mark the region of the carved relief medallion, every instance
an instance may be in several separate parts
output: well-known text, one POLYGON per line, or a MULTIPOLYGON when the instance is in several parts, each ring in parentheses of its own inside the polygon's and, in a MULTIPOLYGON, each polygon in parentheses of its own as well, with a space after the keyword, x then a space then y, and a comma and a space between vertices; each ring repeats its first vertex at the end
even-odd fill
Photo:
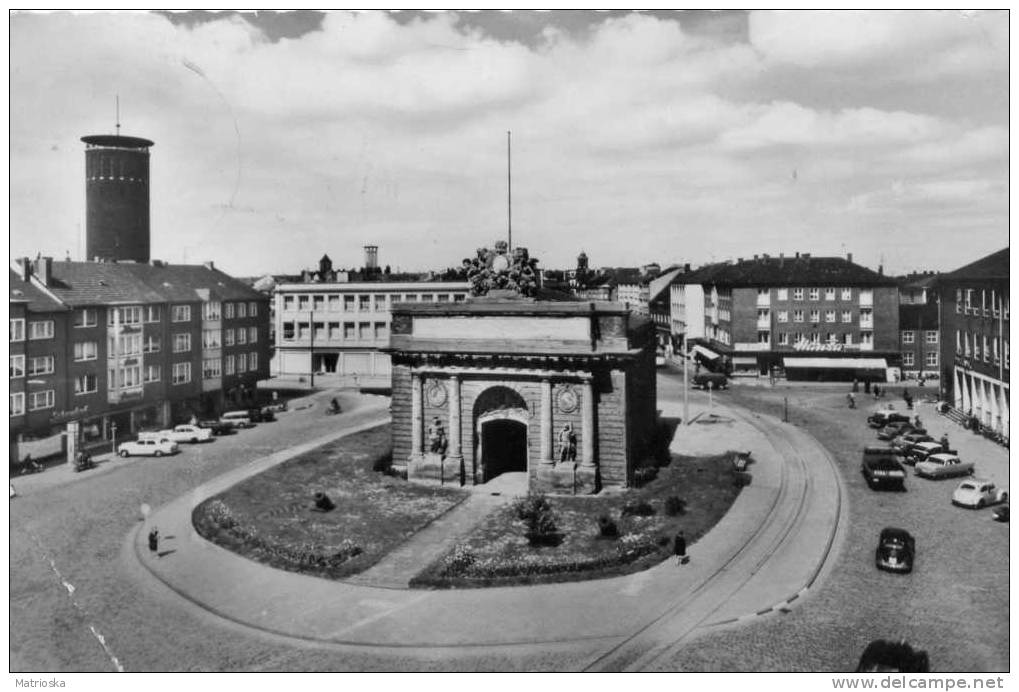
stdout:
POLYGON ((556 397, 557 408, 559 412, 567 414, 576 411, 579 405, 579 398, 575 389, 570 385, 566 385, 559 388, 556 397))
POLYGON ((443 383, 438 381, 434 381, 426 388, 426 399, 429 405, 435 407, 441 407, 445 405, 447 400, 447 391, 443 383))

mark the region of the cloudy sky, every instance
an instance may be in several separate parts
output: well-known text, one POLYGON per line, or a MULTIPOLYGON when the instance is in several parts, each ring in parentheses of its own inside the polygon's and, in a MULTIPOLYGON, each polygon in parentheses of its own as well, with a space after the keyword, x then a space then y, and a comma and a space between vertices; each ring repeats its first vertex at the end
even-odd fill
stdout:
POLYGON ((234 275, 297 271, 327 252, 338 266, 358 266, 364 243, 379 244, 380 262, 407 270, 448 267, 506 234, 506 131, 513 132, 513 238, 547 267, 571 266, 582 248, 595 266, 707 261, 804 250, 818 255, 851 252, 859 263, 892 271, 953 268, 1008 245, 1008 16, 1006 12, 835 12, 775 13, 568 12, 211 14, 197 13, 18 14, 11 17, 11 253, 82 257, 84 209, 84 154, 80 136, 114 132, 116 95, 120 96, 122 133, 152 138, 152 251, 155 258, 194 262, 211 259, 234 275))

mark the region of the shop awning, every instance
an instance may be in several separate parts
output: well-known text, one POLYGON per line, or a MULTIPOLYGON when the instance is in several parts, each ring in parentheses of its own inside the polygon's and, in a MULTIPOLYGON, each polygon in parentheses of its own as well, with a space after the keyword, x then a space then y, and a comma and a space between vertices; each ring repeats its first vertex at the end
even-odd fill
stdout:
POLYGON ((757 366, 757 358, 753 356, 732 356, 732 364, 735 366, 757 366))
POLYGON ((887 364, 885 358, 820 358, 816 357, 800 358, 791 358, 787 357, 783 359, 784 368, 814 368, 837 369, 887 369, 887 364))
POLYGON ((692 350, 695 353, 697 353, 710 360, 716 359, 720 356, 718 354, 700 345, 695 345, 692 350))

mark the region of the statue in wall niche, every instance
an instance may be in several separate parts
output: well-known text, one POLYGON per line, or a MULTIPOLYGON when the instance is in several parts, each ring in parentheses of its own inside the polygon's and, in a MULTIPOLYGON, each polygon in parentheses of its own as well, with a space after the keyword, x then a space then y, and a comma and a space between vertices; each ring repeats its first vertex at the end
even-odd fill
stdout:
POLYGON ((439 418, 435 417, 430 425, 428 429, 429 447, 431 453, 439 454, 444 457, 448 443, 447 436, 443 426, 439 418))
POLYGON ((575 461, 576 457, 576 436, 572 428, 572 424, 566 422, 559 434, 559 448, 560 446, 559 458, 559 462, 575 461))
POLYGON ((474 258, 465 258, 461 264, 471 285, 470 292, 472 296, 483 296, 494 290, 512 290, 525 297, 533 296, 537 288, 537 259, 529 257, 527 248, 516 247, 510 255, 507 242, 500 240, 495 243, 494 249, 478 248, 474 258))

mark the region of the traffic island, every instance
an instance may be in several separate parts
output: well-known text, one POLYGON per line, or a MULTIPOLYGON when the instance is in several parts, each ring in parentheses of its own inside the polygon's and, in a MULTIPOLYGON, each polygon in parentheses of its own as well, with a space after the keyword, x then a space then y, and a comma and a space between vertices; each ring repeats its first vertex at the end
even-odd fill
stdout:
POLYGON ((468 588, 575 581, 616 576, 643 570, 661 562, 673 554, 675 536, 682 530, 688 543, 695 542, 725 516, 742 489, 733 451, 706 457, 674 456, 671 464, 644 475, 644 482, 639 488, 596 495, 556 496, 533 495, 495 511, 444 555, 432 562, 409 583, 413 588, 468 588), (546 534, 556 540, 542 540, 546 534), (534 516, 540 506, 540 518, 534 516), (535 529, 544 525, 545 531, 535 529))
POLYGON ((390 428, 387 424, 350 436, 290 459, 203 501, 192 512, 192 522, 199 536, 245 557, 277 568, 338 580, 367 569, 396 546, 467 497, 466 490, 416 485, 387 473, 390 456, 390 428), (329 510, 324 509, 323 497, 329 498, 329 510))

